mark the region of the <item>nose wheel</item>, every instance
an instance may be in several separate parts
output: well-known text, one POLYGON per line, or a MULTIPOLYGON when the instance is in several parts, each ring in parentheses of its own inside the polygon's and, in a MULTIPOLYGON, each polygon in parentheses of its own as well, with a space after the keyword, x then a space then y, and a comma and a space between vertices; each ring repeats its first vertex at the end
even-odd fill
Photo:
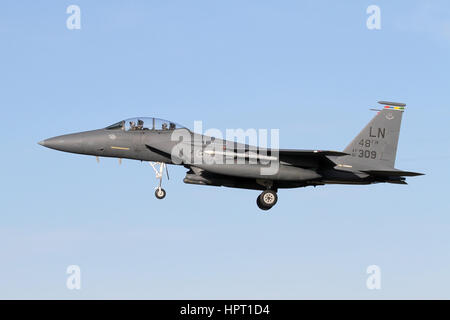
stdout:
POLYGON ((263 210, 268 210, 272 208, 277 202, 278 198, 276 191, 272 190, 266 190, 260 194, 257 198, 256 202, 258 207, 263 210))
POLYGON ((163 199, 166 195, 166 191, 162 188, 158 187, 155 191, 155 195, 157 199, 163 199))
POLYGON ((164 171, 166 171, 167 177, 168 180, 169 178, 167 166, 165 163, 161 162, 150 162, 150 164, 154 170, 155 172, 156 179, 160 180, 159 181, 159 185, 156 187, 155 194, 155 195, 157 199, 161 199, 165 198, 166 194, 166 191, 161 187, 162 183, 162 179, 164 174, 164 171))

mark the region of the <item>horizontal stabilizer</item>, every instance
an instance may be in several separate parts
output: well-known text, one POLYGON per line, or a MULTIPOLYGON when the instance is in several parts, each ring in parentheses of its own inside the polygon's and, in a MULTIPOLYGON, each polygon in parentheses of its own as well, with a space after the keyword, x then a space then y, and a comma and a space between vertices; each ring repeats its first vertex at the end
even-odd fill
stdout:
POLYGON ((415 176, 424 175, 423 173, 419 173, 406 171, 396 170, 365 170, 361 172, 363 172, 367 173, 371 175, 386 177, 391 177, 410 176, 415 176))

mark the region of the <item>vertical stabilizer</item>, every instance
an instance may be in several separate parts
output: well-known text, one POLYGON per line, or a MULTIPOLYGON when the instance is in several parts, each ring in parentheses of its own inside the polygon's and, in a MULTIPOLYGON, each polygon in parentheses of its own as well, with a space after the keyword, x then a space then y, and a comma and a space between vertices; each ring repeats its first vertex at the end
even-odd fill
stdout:
POLYGON ((338 160, 339 164, 350 166, 355 169, 390 169, 394 168, 401 123, 403 113, 406 105, 402 103, 379 101, 384 107, 376 115, 352 141, 343 152, 351 154, 348 156, 340 157, 338 160))

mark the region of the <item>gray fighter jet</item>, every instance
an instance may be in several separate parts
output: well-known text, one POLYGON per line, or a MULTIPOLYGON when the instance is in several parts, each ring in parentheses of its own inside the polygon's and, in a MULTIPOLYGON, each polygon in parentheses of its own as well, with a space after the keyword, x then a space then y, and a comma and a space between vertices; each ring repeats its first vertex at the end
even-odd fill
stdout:
POLYGON ((277 191, 283 188, 293 188, 331 184, 354 184, 363 185, 381 182, 406 185, 405 178, 422 174, 394 169, 402 115, 405 109, 405 104, 392 102, 380 101, 383 106, 374 117, 343 151, 308 150, 261 148, 252 145, 219 139, 196 133, 173 122, 155 118, 140 117, 121 121, 102 129, 58 136, 41 141, 40 145, 57 150, 100 157, 110 157, 132 159, 151 162, 159 182, 154 195, 159 199, 163 199, 167 193, 161 186, 163 175, 168 175, 167 164, 182 165, 188 169, 183 182, 193 184, 262 190, 256 201, 259 208, 265 210, 272 208, 278 200, 277 191))

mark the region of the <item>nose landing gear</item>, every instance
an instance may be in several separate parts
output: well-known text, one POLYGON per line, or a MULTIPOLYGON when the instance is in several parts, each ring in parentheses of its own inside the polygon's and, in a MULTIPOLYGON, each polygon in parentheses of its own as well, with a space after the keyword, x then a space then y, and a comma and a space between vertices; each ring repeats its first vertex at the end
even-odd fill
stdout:
POLYGON ((159 181, 159 184, 155 191, 155 195, 157 199, 163 199, 166 195, 166 191, 161 187, 162 183, 162 179, 164 174, 164 168, 165 170, 167 175, 167 179, 169 179, 168 169, 166 164, 162 162, 150 162, 150 164, 154 170, 155 172, 156 179, 160 180, 159 181))
POLYGON ((163 188, 159 187, 157 187, 155 191, 155 195, 157 199, 162 199, 166 196, 166 192, 163 188))
POLYGON ((259 208, 263 210, 268 210, 272 208, 277 202, 278 198, 276 191, 272 190, 265 190, 258 196, 256 201, 259 208))

